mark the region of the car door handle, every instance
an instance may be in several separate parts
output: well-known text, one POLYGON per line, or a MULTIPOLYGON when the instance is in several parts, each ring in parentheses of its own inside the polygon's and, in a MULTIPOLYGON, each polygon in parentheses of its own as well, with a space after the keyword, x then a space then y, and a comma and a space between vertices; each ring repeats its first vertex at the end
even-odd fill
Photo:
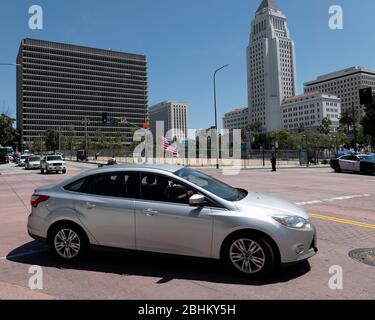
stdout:
POLYGON ((86 202, 85 205, 86 208, 90 210, 91 209, 93 209, 97 206, 95 204, 88 202, 86 202))
POLYGON ((146 209, 142 211, 148 216, 151 217, 157 215, 159 212, 155 210, 153 210, 150 208, 146 209))

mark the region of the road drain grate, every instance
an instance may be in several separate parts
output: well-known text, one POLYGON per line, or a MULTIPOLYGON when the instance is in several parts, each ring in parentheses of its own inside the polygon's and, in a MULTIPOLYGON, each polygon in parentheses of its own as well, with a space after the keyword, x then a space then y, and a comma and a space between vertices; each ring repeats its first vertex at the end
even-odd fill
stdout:
POLYGON ((375 266, 375 248, 371 248, 373 249, 356 249, 349 252, 349 257, 350 257, 356 261, 359 262, 366 264, 366 265, 375 266))

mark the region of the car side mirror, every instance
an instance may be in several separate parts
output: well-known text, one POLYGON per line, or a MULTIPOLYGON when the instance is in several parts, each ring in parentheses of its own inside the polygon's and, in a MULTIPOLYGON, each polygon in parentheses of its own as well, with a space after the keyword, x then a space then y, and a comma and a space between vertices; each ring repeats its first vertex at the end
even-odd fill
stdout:
POLYGON ((198 194, 193 194, 189 199, 189 204, 192 206, 202 206, 206 204, 207 204, 207 202, 206 198, 202 195, 198 194))

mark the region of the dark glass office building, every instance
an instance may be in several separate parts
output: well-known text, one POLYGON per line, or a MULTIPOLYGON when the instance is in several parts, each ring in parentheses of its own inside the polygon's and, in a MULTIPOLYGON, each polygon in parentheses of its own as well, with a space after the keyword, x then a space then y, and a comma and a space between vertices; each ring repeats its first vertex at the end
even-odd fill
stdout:
POLYGON ((61 136, 68 135, 73 125, 78 137, 85 137, 85 123, 87 123, 87 132, 91 142, 96 140, 98 128, 107 137, 111 138, 125 136, 125 143, 130 143, 132 139, 132 128, 141 127, 147 118, 147 63, 145 55, 139 55, 61 43, 31 39, 24 39, 21 43, 17 60, 17 127, 21 130, 23 139, 26 143, 44 134, 47 129, 51 128, 61 132, 61 136), (108 123, 102 124, 103 111, 107 113, 108 123), (129 123, 116 123, 124 116, 129 123))

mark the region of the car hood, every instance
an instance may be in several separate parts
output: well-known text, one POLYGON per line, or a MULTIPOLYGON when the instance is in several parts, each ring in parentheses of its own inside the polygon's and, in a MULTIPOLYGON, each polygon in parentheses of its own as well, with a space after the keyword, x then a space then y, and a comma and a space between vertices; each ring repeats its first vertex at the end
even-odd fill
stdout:
POLYGON ((64 160, 50 160, 46 161, 48 164, 63 163, 64 163, 64 160))
POLYGON ((286 214, 299 216, 308 219, 309 217, 305 210, 293 203, 277 198, 266 195, 261 193, 255 192, 250 192, 245 198, 235 203, 238 209, 242 212, 257 213, 267 215, 269 216, 286 214))
POLYGON ((30 161, 29 164, 35 165, 36 164, 40 164, 40 161, 30 161))

